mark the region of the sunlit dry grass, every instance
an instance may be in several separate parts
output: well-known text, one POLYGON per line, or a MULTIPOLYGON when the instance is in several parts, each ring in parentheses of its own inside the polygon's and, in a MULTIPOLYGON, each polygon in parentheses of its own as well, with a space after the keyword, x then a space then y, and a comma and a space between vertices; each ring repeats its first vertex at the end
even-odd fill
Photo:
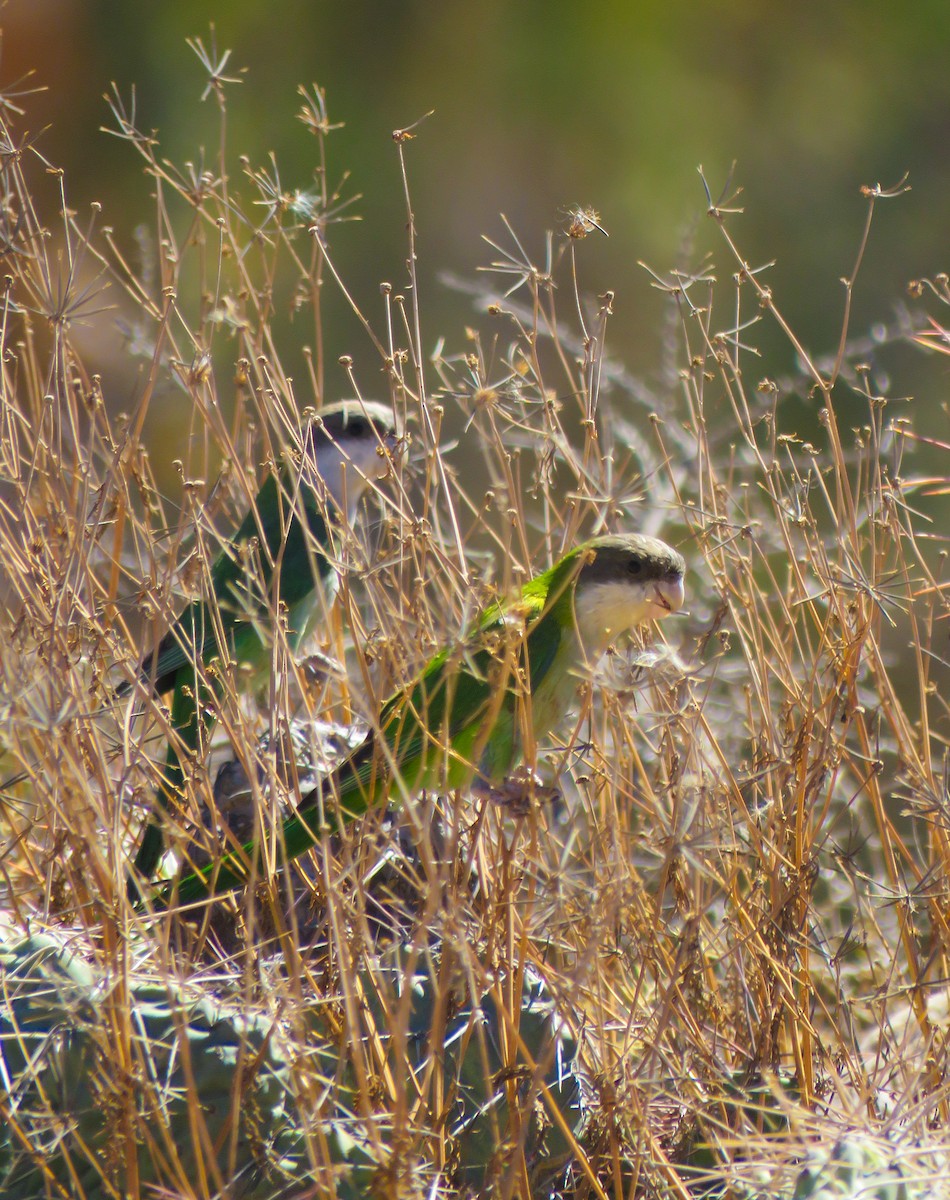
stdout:
MULTIPOLYGON (((947 1107, 948 864, 945 551, 934 504, 947 478, 915 467, 919 435, 941 440, 916 402, 894 419, 844 320, 828 364, 808 357, 759 270, 742 261, 740 213, 710 198, 717 266, 649 272, 679 318, 670 387, 633 380, 611 348, 611 288, 634 282, 585 278, 584 238, 603 236, 597 213, 576 213, 534 253, 512 227, 488 246, 472 330, 434 328, 414 276, 367 305, 349 294, 333 260, 333 225, 354 209, 325 164, 333 127, 318 89, 300 96, 320 166, 305 190, 285 185, 274 162, 250 165, 227 145, 228 61, 196 42, 220 113, 220 149, 213 161, 174 166, 142 131, 130 102, 114 97, 114 129, 142 158, 155 195, 152 225, 139 235, 75 215, 33 151, 17 151, 17 113, 8 106, 3 136, 0 482, 0 749, 8 783, 3 793, 5 941, 46 932, 93 974, 49 985, 60 1001, 33 1064, 6 1080, 4 1170, 19 1152, 51 1195, 316 1195, 670 1196, 789 1194, 806 1160, 850 1133, 936 1193, 947 1107), (125 877, 172 730, 163 704, 140 689, 118 702, 113 695, 192 595, 205 593, 209 565, 254 498, 267 463, 293 453, 310 413, 328 400, 321 306, 327 288, 352 305, 367 330, 363 358, 347 363, 351 394, 391 402, 407 444, 339 552, 345 587, 308 664, 294 664, 274 613, 274 682, 259 698, 231 671, 208 752, 194 761, 172 834, 179 853, 217 853, 230 841, 214 770, 236 756, 248 780, 250 828, 269 844, 298 787, 273 748, 290 728, 366 720, 489 600, 505 595, 586 535, 630 529, 663 535, 686 555, 688 613, 611 652, 536 765, 561 796, 520 816, 462 795, 416 797, 324 841, 308 859, 198 918, 133 910, 125 877), (92 325, 120 320, 141 378, 132 411, 118 414, 81 336, 92 325), (144 438, 151 412, 172 397, 189 415, 176 450, 179 493, 163 495, 144 438), (787 380, 762 378, 754 352, 761 321, 777 323, 798 366, 787 380), (307 378, 288 379, 276 331, 289 308, 307 349, 307 378), (213 1002, 231 1057, 213 1071, 194 1005, 213 1002), (815 417, 806 436, 787 414, 795 395, 815 417), (863 403, 859 427, 838 420, 841 397, 863 403), (52 1081, 66 1079, 83 1119, 58 1101, 52 1081), (143 996, 168 1015, 145 1020, 143 996)), ((24 963, 12 950, 5 960, 6 1046, 21 1042, 24 963)), ((397 136, 411 223, 411 146, 397 136)), ((883 193, 870 190, 862 251, 883 193)))

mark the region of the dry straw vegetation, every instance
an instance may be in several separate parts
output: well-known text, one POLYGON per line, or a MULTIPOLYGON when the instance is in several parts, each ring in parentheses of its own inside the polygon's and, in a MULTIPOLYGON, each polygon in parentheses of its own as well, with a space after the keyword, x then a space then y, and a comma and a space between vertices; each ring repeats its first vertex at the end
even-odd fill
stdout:
MULTIPOLYGON (((318 88, 300 94, 319 166, 306 191, 290 187, 274 162, 251 164, 227 143, 227 63, 196 43, 220 117, 220 148, 204 162, 172 164, 117 95, 111 128, 144 163, 154 195, 154 218, 139 234, 69 210, 63 181, 23 139, 20 109, 6 97, 0 147, 0 593, 0 761, 11 782, 3 789, 0 1191, 6 1196, 579 1196, 937 1195, 947 1188, 948 805, 944 543, 932 506, 947 480, 918 465, 924 399, 894 408, 876 391, 845 317, 834 362, 812 360, 741 248, 741 214, 726 201, 708 203, 719 241, 715 268, 651 274, 675 319, 668 386, 649 388, 626 373, 611 346, 611 281, 584 279, 585 237, 600 237, 596 214, 576 213, 536 260, 513 228, 489 250, 471 330, 438 329, 415 287, 410 138, 394 139, 406 181, 411 277, 368 303, 350 295, 334 264, 333 225, 352 211, 326 158, 334 130, 318 88), (586 535, 631 529, 660 534, 686 555, 688 613, 615 648, 535 765, 559 794, 515 812, 466 795, 425 795, 356 823, 256 889, 190 915, 133 909, 124 882, 172 730, 161 700, 113 694, 191 596, 204 594, 208 565, 254 499, 266 462, 291 452, 326 395, 321 305, 347 301, 366 328, 362 352, 348 364, 350 394, 392 402, 407 444, 339 551, 343 594, 305 663, 293 662, 274 613, 272 686, 260 697, 233 673, 220 703, 211 754, 193 761, 171 842, 216 855, 242 822, 270 846, 312 757, 327 754, 438 648, 456 642, 481 604, 512 589, 586 535), (87 333, 119 318, 141 377, 133 410, 120 414, 103 385, 87 333), (181 404, 177 494, 162 494, 143 435, 153 407, 181 404), (764 329, 780 331, 798 366, 787 380, 761 379, 754 345, 764 329), (288 379, 280 346, 288 310, 309 371, 288 379), (226 759, 246 786, 231 812, 215 769, 226 759)), ((868 238, 875 209, 892 196, 868 191, 868 238)))

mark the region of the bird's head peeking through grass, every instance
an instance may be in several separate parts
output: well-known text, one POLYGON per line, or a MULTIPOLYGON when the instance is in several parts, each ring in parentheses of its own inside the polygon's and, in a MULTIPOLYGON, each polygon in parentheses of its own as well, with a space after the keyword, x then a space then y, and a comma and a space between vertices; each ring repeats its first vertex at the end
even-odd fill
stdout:
POLYGON ((400 430, 389 407, 374 401, 345 400, 325 407, 316 414, 305 432, 302 482, 330 500, 351 524, 355 518, 357 505, 367 487, 387 476, 401 445, 400 430))

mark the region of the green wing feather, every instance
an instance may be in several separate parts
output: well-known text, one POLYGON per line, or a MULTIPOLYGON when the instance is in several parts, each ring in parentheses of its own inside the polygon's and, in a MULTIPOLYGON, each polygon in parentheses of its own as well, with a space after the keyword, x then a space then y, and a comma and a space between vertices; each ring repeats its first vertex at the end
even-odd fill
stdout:
MULTIPOLYGON (((294 510, 289 506, 290 482, 286 470, 279 480, 273 473, 266 479, 239 528, 215 560, 210 573, 211 594, 215 599, 219 625, 227 649, 240 661, 252 661, 264 650, 255 626, 270 619, 273 602, 271 591, 274 569, 280 559, 280 599, 290 610, 314 591, 313 567, 324 581, 333 571, 325 554, 318 554, 314 563, 312 546, 326 546, 329 536, 322 513, 309 489, 301 488, 294 510), (256 538, 261 571, 249 575, 240 548, 256 538), (298 516, 301 506, 306 519, 306 528, 298 516)), ((161 695, 174 688, 180 669, 207 662, 221 653, 218 630, 205 601, 192 601, 161 640, 155 652, 142 661, 139 673, 144 680, 155 678, 154 692, 161 695)), ((130 685, 124 685, 117 694, 127 693, 130 685)))

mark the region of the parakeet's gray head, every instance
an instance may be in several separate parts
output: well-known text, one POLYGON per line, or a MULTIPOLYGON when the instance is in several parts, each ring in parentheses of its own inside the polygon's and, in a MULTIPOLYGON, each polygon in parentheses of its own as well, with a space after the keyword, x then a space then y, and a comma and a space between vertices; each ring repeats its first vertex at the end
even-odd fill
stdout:
POLYGON ((612 535, 594 539, 578 550, 579 565, 574 594, 574 608, 578 631, 589 654, 605 648, 613 637, 642 623, 663 618, 679 610, 684 602, 685 560, 677 551, 659 539, 643 535, 612 535))
POLYGON ((308 459, 333 501, 352 521, 359 500, 369 483, 387 476, 391 466, 391 457, 399 445, 399 431, 390 408, 373 401, 345 400, 325 407, 317 414, 307 433, 308 459))

